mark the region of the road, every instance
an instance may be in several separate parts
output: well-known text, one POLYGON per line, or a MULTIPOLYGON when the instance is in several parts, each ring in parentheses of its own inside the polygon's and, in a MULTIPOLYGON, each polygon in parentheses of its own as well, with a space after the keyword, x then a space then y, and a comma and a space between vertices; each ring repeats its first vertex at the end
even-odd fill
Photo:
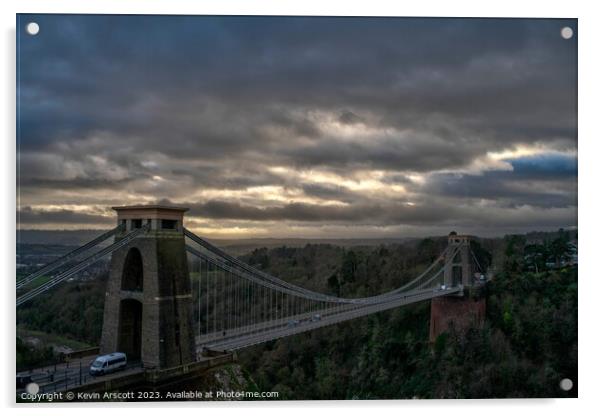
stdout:
POLYGON ((353 309, 334 310, 330 309, 323 312, 320 320, 314 320, 303 318, 309 314, 287 317, 286 322, 298 319, 299 323, 294 325, 283 324, 280 319, 276 325, 259 324, 258 328, 263 325, 263 330, 250 331, 240 331, 240 336, 233 333, 229 337, 206 343, 202 346, 212 350, 223 351, 231 351, 296 334, 345 321, 401 306, 438 297, 459 293, 463 288, 457 287, 444 290, 434 289, 428 289, 408 292, 402 296, 376 304, 364 306, 353 309))
MULTIPOLYGON (((98 355, 91 355, 80 358, 71 360, 70 362, 40 368, 29 371, 17 373, 17 376, 22 375, 30 376, 33 382, 39 385, 39 393, 70 390, 68 389, 88 383, 109 379, 117 375, 121 376, 143 371, 140 361, 129 362, 124 370, 110 374, 94 377, 89 374, 89 368, 91 363, 98 355)), ((25 388, 17 389, 17 393, 25 392, 25 388)))

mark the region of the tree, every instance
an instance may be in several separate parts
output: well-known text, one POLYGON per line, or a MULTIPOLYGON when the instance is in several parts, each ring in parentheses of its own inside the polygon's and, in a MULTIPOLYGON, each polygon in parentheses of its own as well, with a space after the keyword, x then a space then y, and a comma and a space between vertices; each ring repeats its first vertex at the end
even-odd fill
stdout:
POLYGON ((345 254, 341 267, 341 274, 343 282, 348 283, 346 282, 351 282, 355 281, 356 275, 358 268, 358 259, 356 253, 352 250, 348 250, 345 254))
POLYGON ((421 240, 418 246, 418 259, 428 263, 432 263, 438 257, 439 253, 434 240, 430 238, 426 238, 421 240))
POLYGON ((510 271, 518 271, 522 269, 524 260, 524 248, 526 241, 525 236, 521 235, 511 235, 504 238, 506 245, 505 252, 504 269, 510 271))
POLYGON ((340 296, 340 283, 338 277, 336 273, 333 273, 328 279, 327 284, 328 282, 328 287, 332 293, 333 292, 336 296, 340 296))

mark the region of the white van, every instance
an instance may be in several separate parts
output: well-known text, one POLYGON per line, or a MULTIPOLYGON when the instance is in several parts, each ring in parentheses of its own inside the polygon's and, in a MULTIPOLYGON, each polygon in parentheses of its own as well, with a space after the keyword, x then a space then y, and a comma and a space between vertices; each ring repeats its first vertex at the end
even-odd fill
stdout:
POLYGON ((126 353, 116 352, 114 353, 98 356, 92 363, 89 371, 92 376, 97 376, 113 372, 118 371, 125 368, 127 364, 126 353))

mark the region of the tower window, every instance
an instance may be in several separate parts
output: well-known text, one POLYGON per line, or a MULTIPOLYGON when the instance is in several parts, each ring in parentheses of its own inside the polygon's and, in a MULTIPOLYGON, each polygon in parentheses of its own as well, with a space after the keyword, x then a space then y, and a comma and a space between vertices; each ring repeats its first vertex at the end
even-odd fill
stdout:
POLYGON ((176 230, 177 228, 177 220, 172 220, 162 219, 161 222, 161 228, 163 229, 172 230, 176 230))
POLYGON ((132 229, 137 229, 142 228, 142 219, 133 219, 132 222, 132 229))

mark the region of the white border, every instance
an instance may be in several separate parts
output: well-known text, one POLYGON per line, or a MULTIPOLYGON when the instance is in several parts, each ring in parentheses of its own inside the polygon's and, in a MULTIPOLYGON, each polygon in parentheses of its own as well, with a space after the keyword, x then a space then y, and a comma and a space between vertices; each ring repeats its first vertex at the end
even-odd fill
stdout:
MULTIPOLYGON (((579 18, 579 241, 580 279, 579 302, 579 400, 517 400, 342 402, 233 403, 179 403, 129 404, 128 409, 143 407, 145 413, 161 414, 174 407, 176 412, 233 414, 247 413, 304 415, 316 412, 333 413, 344 409, 347 414, 364 416, 376 404, 378 413, 398 415, 402 412, 426 414, 445 413, 449 415, 491 414, 502 415, 524 410, 552 415, 591 414, 600 408, 597 389, 600 382, 601 341, 598 297, 602 292, 598 249, 601 232, 597 213, 602 205, 599 192, 602 175, 601 169, 600 104, 601 91, 599 42, 602 38, 602 17, 593 2, 560 1, 532 2, 509 0, 498 2, 458 0, 451 1, 389 2, 373 0, 363 2, 314 0, 196 1, 175 0, 167 1, 150 0, 142 1, 106 0, 80 2, 72 0, 36 1, 3 1, 1 19, 3 27, 1 76, 3 96, 1 116, 5 134, 2 141, 2 220, 2 256, 5 312, 1 346, 3 362, 0 389, 3 404, 10 414, 31 414, 34 408, 13 405, 14 377, 14 300, 13 283, 15 256, 15 12, 42 13, 203 14, 341 15, 363 15, 499 17, 562 17, 579 18)), ((81 405, 38 405, 46 415, 95 414, 118 411, 123 405, 112 403, 83 409, 81 405)))

